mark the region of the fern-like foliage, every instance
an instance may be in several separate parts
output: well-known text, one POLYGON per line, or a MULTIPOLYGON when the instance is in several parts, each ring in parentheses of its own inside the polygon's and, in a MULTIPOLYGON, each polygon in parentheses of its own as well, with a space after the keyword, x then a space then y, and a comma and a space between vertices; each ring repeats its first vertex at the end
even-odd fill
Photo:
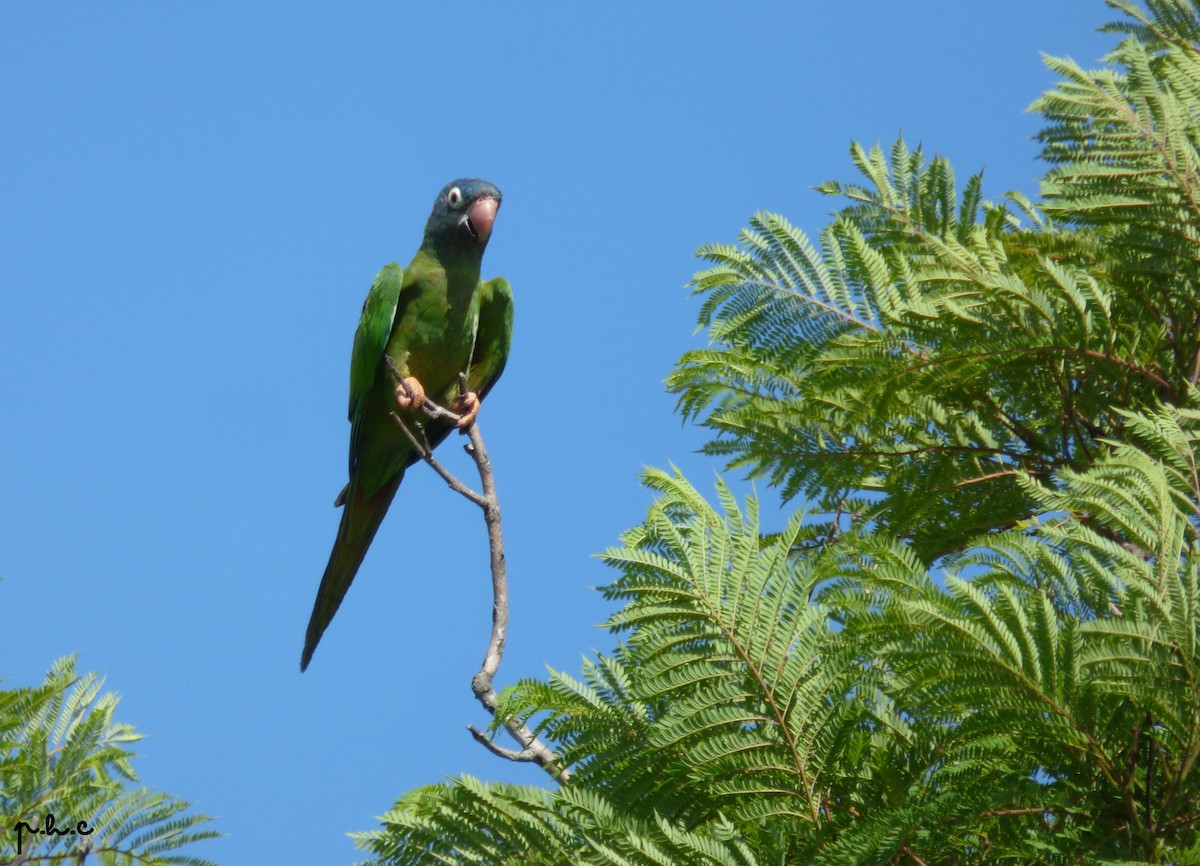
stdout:
POLYGON ((947 729, 945 764, 934 767, 934 781, 961 764, 981 761, 1004 767, 1010 784, 982 814, 1021 816, 1044 835, 1044 845, 1062 839, 1093 856, 1155 859, 1200 841, 1200 779, 1194 767, 1200 736, 1200 642, 1200 539, 1197 535, 1194 487, 1187 495, 1176 467, 1195 461, 1196 413, 1167 411, 1131 419, 1147 439, 1145 450, 1124 444, 1104 456, 1085 472, 1063 471, 1056 487, 1022 481, 1047 516, 1038 522, 991 538, 958 557, 941 583, 916 573, 875 573, 848 584, 857 592, 875 585, 887 601, 855 622, 895 676, 895 702, 947 729))
POLYGON ((1112 4, 1133 19, 1109 26, 1109 31, 1130 33, 1108 59, 1112 66, 1091 72, 1066 59, 1047 59, 1047 63, 1061 78, 1060 85, 1033 105, 1049 122, 1040 137, 1045 146, 1044 157, 1055 166, 1042 185, 1048 211, 1073 223, 1101 229, 1116 268, 1142 290, 1137 300, 1167 319, 1182 314, 1167 342, 1186 354, 1188 343, 1194 348, 1196 332, 1194 314, 1200 233, 1200 133, 1195 120, 1200 97, 1200 18, 1194 5, 1176 0, 1149 0, 1145 11, 1127 0, 1118 0, 1112 4))
POLYGON ((604 556, 621 576, 603 592, 625 604, 608 625, 625 639, 615 652, 585 663, 582 680, 558 672, 545 681, 524 681, 504 695, 499 711, 536 724, 575 773, 558 791, 486 784, 469 778, 411 792, 384 818, 384 828, 358 837, 377 863, 774 863, 890 864, 1166 862, 1200 842, 1200 633, 1200 550, 1194 494, 1186 494, 1200 430, 1196 412, 1167 410, 1127 419, 1146 441, 1113 448, 1083 473, 1064 472, 1049 486, 1027 476, 1022 483, 1041 516, 1007 532, 984 535, 933 571, 904 544, 868 527, 825 536, 820 546, 798 519, 774 536, 760 534, 754 498, 741 507, 720 483, 714 507, 677 473, 647 472, 646 484, 660 495, 644 521, 604 556))
POLYGON ((118 697, 110 693, 101 694, 102 681, 95 673, 77 677, 73 657, 57 661, 40 687, 0 691, 0 863, 27 863, 96 862, 102 864, 143 864, 147 866, 211 866, 211 862, 182 851, 185 846, 220 834, 203 826, 210 820, 205 816, 188 812, 188 804, 169 795, 133 785, 136 781, 128 745, 141 737, 130 726, 112 721, 118 697), (48 815, 53 815, 58 831, 73 831, 82 820, 86 833, 44 834, 31 832, 47 828, 48 815), (21 851, 18 855, 17 824, 26 825, 21 834, 21 851))
POLYGON ((567 864, 618 866, 756 866, 776 862, 784 839, 760 840, 752 847, 734 825, 720 818, 699 826, 685 827, 648 814, 640 818, 616 807, 601 795, 576 785, 551 793, 542 789, 483 783, 465 775, 450 783, 419 789, 402 798, 383 819, 383 830, 356 835, 358 845, 376 855, 372 863, 472 863, 490 866, 561 866, 567 864))
POLYGON ((1099 439, 1124 437, 1124 411, 1152 407, 1161 399, 1179 406, 1200 372, 1200 161, 1196 112, 1200 105, 1200 50, 1192 36, 1198 20, 1191 4, 1162 0, 1143 12, 1125 1, 1116 5, 1135 16, 1108 69, 1086 72, 1066 59, 1047 61, 1065 80, 1034 105, 1047 116, 1045 157, 1055 165, 1043 185, 1045 213, 1015 193, 1002 205, 982 201, 982 175, 973 175, 959 191, 951 164, 896 141, 890 153, 853 145, 850 155, 863 180, 855 184, 826 183, 817 189, 848 201, 814 242, 778 215, 756 214, 737 246, 702 246, 698 254, 713 266, 692 281, 712 346, 685 354, 669 381, 683 411, 715 432, 706 450, 780 486, 785 496, 821 497, 829 510, 853 492, 877 497, 875 517, 929 559, 957 548, 979 531, 1005 527, 1032 513, 1035 504, 1016 480, 1028 473, 1045 480, 1061 469, 1083 469, 1099 454, 1099 439))
POLYGON ((861 711, 851 693, 868 685, 854 659, 834 651, 827 611, 809 600, 820 578, 789 558, 802 533, 799 517, 766 546, 759 535, 755 505, 744 515, 727 489, 719 484, 720 512, 710 506, 681 476, 649 471, 645 482, 661 494, 646 523, 623 537, 624 546, 607 552, 604 559, 623 570, 622 577, 604 593, 627 604, 609 623, 616 632, 630 632, 626 656, 634 660, 636 697, 665 705, 651 730, 650 747, 686 755, 691 776, 703 778, 710 807, 739 818, 750 802, 755 814, 775 814, 820 825, 824 773, 837 763, 861 711))

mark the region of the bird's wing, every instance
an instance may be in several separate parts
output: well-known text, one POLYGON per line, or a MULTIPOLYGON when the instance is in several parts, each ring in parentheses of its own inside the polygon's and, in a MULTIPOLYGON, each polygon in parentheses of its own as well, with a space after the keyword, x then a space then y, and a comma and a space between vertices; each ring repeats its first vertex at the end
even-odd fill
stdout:
POLYGON ((481 400, 487 395, 504 370, 511 347, 513 320, 513 302, 510 284, 506 279, 499 277, 479 284, 480 301, 478 325, 468 378, 468 389, 475 392, 481 400))
POLYGON ((359 451, 358 447, 368 395, 381 369, 381 361, 393 326, 404 277, 404 270, 394 262, 385 266, 376 277, 363 304, 359 324, 355 333, 351 360, 349 404, 348 415, 352 426, 350 448, 350 475, 354 475, 359 451))

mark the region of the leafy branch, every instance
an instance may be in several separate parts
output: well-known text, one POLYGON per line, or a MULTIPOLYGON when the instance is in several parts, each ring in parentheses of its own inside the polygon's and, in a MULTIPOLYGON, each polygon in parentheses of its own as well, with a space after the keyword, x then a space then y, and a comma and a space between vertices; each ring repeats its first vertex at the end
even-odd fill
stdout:
POLYGON ((139 863, 145 866, 213 866, 212 861, 188 855, 180 849, 221 834, 204 826, 210 818, 190 812, 188 803, 164 793, 127 784, 136 781, 128 745, 142 738, 130 726, 112 721, 118 698, 111 693, 101 694, 102 679, 95 674, 77 675, 72 656, 56 661, 40 687, 0 691, 0 864, 7 866, 68 861, 83 865, 91 856, 103 863, 139 863), (84 823, 87 832, 71 832, 84 823))

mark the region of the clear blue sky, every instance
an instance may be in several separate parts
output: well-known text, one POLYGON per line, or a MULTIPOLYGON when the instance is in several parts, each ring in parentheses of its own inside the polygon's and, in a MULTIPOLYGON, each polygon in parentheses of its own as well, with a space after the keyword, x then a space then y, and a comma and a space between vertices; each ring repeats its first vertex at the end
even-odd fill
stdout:
MULTIPOLYGON (((73 652, 123 697, 118 716, 148 734, 136 765, 144 782, 191 800, 229 836, 194 850, 227 866, 269 863, 349 864, 360 857, 344 833, 369 828, 404 790, 460 773, 540 784, 539 770, 497 761, 472 741, 463 726, 487 721, 468 690, 486 643, 490 612, 484 529, 478 512, 420 466, 410 472, 354 586, 303 677, 297 668, 305 625, 337 523, 332 501, 346 479, 348 357, 361 301, 379 266, 412 257, 437 189, 455 176, 481 175, 505 192, 483 272, 510 278, 516 297, 516 337, 509 368, 480 415, 504 505, 513 612, 502 684, 555 667, 577 672, 581 656, 612 641, 597 625, 611 612, 591 588, 612 577, 593 556, 641 518, 649 499, 635 477, 643 466, 676 462, 704 489, 719 465, 693 453, 704 437, 678 419, 661 383, 682 351, 702 344, 686 286, 698 244, 731 241, 756 209, 777 210, 814 234, 834 204, 809 189, 825 179, 853 179, 847 145, 905 136, 951 158, 961 178, 983 166, 989 198, 1014 188, 1035 194, 1037 119, 1023 109, 1053 82, 1038 51, 1095 63, 1114 42, 1093 29, 1116 15, 1096 0, 1046 0, 816 3, 811 2, 615 4, 352 3, 6 3, 0 6, 0 614, 0 675, 8 686, 37 683, 54 658, 73 652)), ((471 471, 463 454, 446 453, 452 468, 471 471)))

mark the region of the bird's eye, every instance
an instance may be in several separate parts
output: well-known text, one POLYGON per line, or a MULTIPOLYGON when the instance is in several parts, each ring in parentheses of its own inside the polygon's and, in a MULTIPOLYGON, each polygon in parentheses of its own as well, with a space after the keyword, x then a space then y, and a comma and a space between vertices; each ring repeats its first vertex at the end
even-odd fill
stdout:
POLYGON ((448 192, 446 198, 447 204, 452 208, 456 208, 460 207, 463 201, 462 193, 458 187, 452 187, 448 192))

